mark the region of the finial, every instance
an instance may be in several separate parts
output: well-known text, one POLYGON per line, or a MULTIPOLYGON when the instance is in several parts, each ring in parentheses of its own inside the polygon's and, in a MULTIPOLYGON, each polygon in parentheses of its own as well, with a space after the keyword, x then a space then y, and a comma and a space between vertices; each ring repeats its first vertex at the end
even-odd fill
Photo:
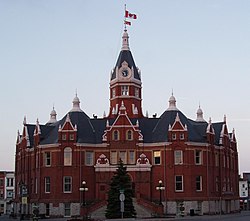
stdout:
POLYGON ((26 115, 25 117, 24 115, 23 125, 26 125, 27 123, 26 115))
POLYGON ((226 115, 224 115, 224 123, 226 123, 226 115))

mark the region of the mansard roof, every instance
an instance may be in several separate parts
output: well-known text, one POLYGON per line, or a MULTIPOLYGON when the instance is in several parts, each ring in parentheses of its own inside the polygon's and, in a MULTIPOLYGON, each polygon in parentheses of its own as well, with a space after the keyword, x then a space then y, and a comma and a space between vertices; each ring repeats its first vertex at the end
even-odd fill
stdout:
MULTIPOLYGON (((188 141, 206 143, 206 131, 208 124, 207 122, 198 122, 190 119, 185 116, 181 111, 177 110, 167 110, 158 118, 136 118, 130 119, 133 125, 136 125, 137 120, 139 123, 139 129, 143 136, 143 142, 147 143, 168 142, 169 140, 168 134, 169 126, 173 125, 176 119, 177 113, 179 117, 182 124, 187 126, 188 136, 188 141)), ((102 143, 102 137, 106 128, 107 118, 89 118, 87 114, 83 112, 68 112, 70 120, 73 126, 77 125, 77 143, 81 143, 98 144, 102 143)), ((62 126, 66 120, 67 114, 61 119, 53 124, 40 125, 41 130, 40 139, 40 144, 43 145, 50 144, 54 144, 58 142, 58 132, 60 125, 62 126)), ((220 135, 224 122, 212 123, 215 133, 215 143, 219 145, 220 135)), ((36 125, 26 124, 28 129, 30 144, 32 148, 33 145, 33 136, 36 125)), ((115 119, 108 119, 111 126, 113 124, 115 119)))

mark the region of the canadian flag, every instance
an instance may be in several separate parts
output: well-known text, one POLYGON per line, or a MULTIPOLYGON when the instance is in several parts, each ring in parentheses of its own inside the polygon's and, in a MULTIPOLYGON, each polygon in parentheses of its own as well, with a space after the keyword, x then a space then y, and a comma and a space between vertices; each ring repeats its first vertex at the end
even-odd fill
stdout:
POLYGON ((137 15, 129 12, 129 11, 126 10, 125 12, 125 16, 126 18, 137 19, 137 15))
POLYGON ((127 25, 131 25, 131 22, 130 21, 126 21, 125 19, 124 24, 127 25))

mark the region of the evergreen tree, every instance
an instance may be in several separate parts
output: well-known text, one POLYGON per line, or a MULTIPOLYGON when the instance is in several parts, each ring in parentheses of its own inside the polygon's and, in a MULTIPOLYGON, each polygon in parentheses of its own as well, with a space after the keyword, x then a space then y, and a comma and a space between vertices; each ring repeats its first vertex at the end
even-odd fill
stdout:
POLYGON ((136 217, 136 212, 133 205, 132 196, 133 195, 131 181, 130 177, 127 173, 127 169, 124 165, 121 159, 119 162, 118 168, 112 178, 110 185, 110 189, 108 193, 108 203, 105 215, 107 219, 108 218, 121 218, 120 195, 120 191, 124 191, 123 192, 125 196, 124 205, 124 210, 123 217, 125 218, 129 218, 136 217))

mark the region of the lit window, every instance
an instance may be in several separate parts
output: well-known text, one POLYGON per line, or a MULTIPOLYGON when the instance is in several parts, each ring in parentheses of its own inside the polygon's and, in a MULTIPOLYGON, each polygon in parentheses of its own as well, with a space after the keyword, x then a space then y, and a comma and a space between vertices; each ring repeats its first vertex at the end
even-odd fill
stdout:
POLYGON ((135 151, 131 151, 130 149, 129 154, 128 162, 129 161, 128 163, 130 164, 134 164, 135 162, 135 151))
POLYGON ((94 155, 93 151, 86 151, 85 154, 85 163, 87 166, 91 166, 94 164, 94 160, 93 157, 94 159, 94 155))
POLYGON ((127 86, 121 86, 121 95, 126 96, 130 95, 129 94, 129 87, 127 86))
POLYGON ((154 151, 153 153, 154 161, 153 161, 155 165, 157 165, 161 164, 161 152, 159 151, 154 151))
POLYGON ((69 176, 65 176, 64 179, 64 193, 68 193, 72 191, 72 178, 69 176))
POLYGON ((202 177, 200 176, 196 176, 196 191, 202 191, 202 177))
POLYGON ((45 166, 48 166, 46 167, 51 166, 51 153, 49 152, 45 152, 44 156, 45 158, 45 166))
POLYGON ((177 150, 175 151, 174 151, 175 165, 182 164, 183 164, 183 155, 181 150, 177 150))
POLYGON ((195 150, 195 164, 197 165, 201 165, 202 163, 202 151, 198 150, 195 150))
POLYGON ((128 130, 127 133, 127 140, 132 140, 133 138, 132 134, 133 134, 131 130, 128 130))
POLYGON ((110 158, 111 164, 117 164, 117 152, 115 151, 111 151, 111 157, 110 158))
POLYGON ((119 154, 119 161, 121 159, 124 164, 126 164, 127 163, 126 158, 126 151, 120 151, 119 154))
POLYGON ((177 191, 183 191, 183 176, 177 176, 179 175, 175 176, 175 191, 179 192, 177 191))
POLYGON ((45 177, 45 193, 50 193, 50 177, 45 177))
POLYGON ((114 132, 113 130, 113 140, 119 140, 119 131, 115 130, 114 132))
POLYGON ((64 166, 71 166, 72 164, 72 149, 70 147, 66 147, 64 150, 64 166))

